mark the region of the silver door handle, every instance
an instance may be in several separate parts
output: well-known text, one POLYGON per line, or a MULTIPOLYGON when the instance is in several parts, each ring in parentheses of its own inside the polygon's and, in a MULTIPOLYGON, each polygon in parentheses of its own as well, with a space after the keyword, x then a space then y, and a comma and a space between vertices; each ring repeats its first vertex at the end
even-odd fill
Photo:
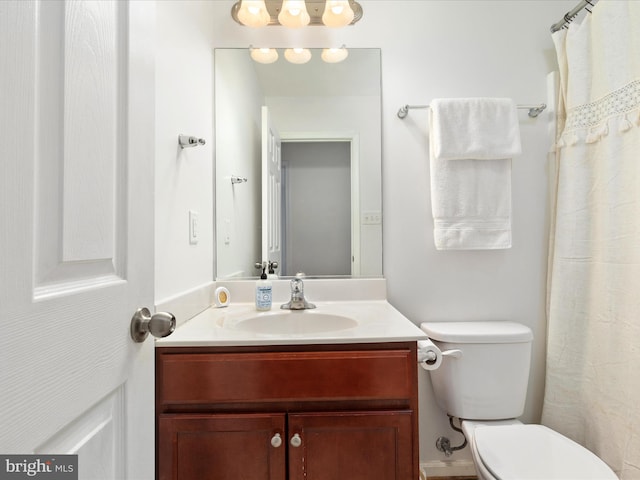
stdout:
POLYGON ((175 330, 176 324, 176 320, 174 315, 168 312, 158 312, 152 315, 148 309, 143 307, 137 310, 131 319, 130 330, 131 337, 135 342, 140 343, 144 341, 150 332, 155 337, 159 338, 168 336, 175 330))

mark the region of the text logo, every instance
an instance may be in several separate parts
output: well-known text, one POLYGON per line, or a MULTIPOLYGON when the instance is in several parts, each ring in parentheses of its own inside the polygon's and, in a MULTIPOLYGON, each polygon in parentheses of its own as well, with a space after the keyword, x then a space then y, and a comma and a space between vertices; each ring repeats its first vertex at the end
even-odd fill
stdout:
POLYGON ((0 455, 0 480, 27 480, 31 479, 54 480, 78 480, 78 455, 0 455))

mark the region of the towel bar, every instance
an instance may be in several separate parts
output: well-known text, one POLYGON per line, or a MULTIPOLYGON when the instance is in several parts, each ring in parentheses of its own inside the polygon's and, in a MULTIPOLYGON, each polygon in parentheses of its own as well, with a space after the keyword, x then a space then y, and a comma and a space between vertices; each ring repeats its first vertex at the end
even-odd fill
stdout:
MULTIPOLYGON (((539 116, 547 107, 545 103, 537 105, 517 105, 516 108, 529 110, 528 114, 530 118, 535 118, 539 116)), ((397 114, 398 118, 403 119, 407 116, 410 109, 426 109, 430 108, 430 105, 410 105, 406 104, 400 108, 397 114)))

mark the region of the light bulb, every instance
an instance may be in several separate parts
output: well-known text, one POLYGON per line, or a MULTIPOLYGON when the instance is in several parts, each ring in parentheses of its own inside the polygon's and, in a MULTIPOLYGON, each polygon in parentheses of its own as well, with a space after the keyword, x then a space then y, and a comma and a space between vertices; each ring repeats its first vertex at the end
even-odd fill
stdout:
POLYGON ((282 6, 281 10, 278 16, 278 20, 281 25, 292 28, 299 28, 308 25, 310 21, 310 17, 307 11, 305 1, 303 0, 284 0, 282 6))
POLYGON ((321 19, 326 26, 333 27, 342 27, 350 24, 354 18, 354 13, 347 0, 326 0, 325 9, 321 19))
POLYGON ((303 48, 290 48, 285 50, 284 54, 286 59, 291 63, 298 64, 303 64, 308 62, 311 58, 311 53, 309 49, 303 48))
POLYGON ((278 54, 276 49, 270 48, 252 48, 250 52, 251 58, 255 61, 262 64, 269 64, 275 62, 278 58, 278 54))
POLYGON ((338 63, 342 61, 348 57, 348 51, 344 46, 340 48, 327 48, 323 49, 321 56, 322 60, 327 63, 338 63))
POLYGON ((266 7, 264 0, 242 0, 240 7, 237 13, 238 20, 244 25, 252 27, 259 27, 267 25, 271 19, 266 7))

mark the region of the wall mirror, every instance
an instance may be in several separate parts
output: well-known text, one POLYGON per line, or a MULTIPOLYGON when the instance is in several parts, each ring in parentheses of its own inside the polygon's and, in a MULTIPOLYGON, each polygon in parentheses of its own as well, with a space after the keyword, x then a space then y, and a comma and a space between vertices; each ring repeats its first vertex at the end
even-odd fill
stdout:
POLYGON ((381 53, 379 49, 350 49, 347 58, 339 63, 325 63, 321 58, 322 49, 311 49, 311 61, 304 64, 289 63, 280 50, 278 61, 263 65, 252 60, 248 49, 214 49, 215 151, 216 277, 220 279, 256 277, 255 263, 274 259, 279 263, 276 273, 280 276, 291 276, 303 271, 308 277, 382 276, 381 128, 381 53))

